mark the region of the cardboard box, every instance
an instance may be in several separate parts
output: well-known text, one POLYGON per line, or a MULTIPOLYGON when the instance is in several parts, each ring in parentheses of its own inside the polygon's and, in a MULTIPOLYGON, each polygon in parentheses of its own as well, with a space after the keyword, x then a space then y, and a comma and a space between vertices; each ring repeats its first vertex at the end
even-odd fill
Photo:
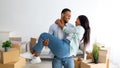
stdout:
POLYGON ((86 52, 87 56, 86 58, 87 60, 92 59, 93 59, 92 53, 90 52, 86 52))
POLYGON ((98 58, 99 63, 106 63, 107 59, 107 50, 100 50, 99 53, 99 60, 98 58))
POLYGON ((75 57, 77 58, 74 58, 74 68, 81 68, 81 61, 82 61, 79 57, 75 57))
MULTIPOLYGON (((107 61, 108 58, 109 60, 109 49, 105 48, 104 49, 100 49, 99 52, 99 57, 98 62, 101 63, 106 63, 107 61)), ((87 59, 93 59, 92 53, 87 52, 87 59)))
POLYGON ((86 61, 82 61, 81 64, 81 68, 106 68, 106 63, 99 63, 97 64, 86 61))
POLYGON ((108 57, 106 64, 106 68, 109 68, 110 59, 108 57))
POLYGON ((23 53, 22 52, 21 44, 19 43, 12 43, 12 48, 17 48, 19 51, 19 53, 23 53))
MULTIPOLYGON (((12 63, 3 64, 0 62, 0 68, 22 68, 26 64, 26 60, 24 58, 19 58, 19 60, 15 62, 12 62, 12 63)), ((0 60, 1 61, 1 60, 0 60)))
POLYGON ((30 50, 32 50, 32 47, 36 44, 37 40, 37 38, 31 38, 30 41, 30 50))
POLYGON ((1 51, 1 59, 3 64, 9 63, 10 62, 14 62, 19 60, 19 54, 20 56, 19 51, 19 50, 15 48, 9 48, 11 49, 7 52, 1 51))
POLYGON ((14 41, 19 41, 19 42, 23 39, 20 37, 9 37, 9 40, 14 41))
POLYGON ((1 59, 1 51, 0 53, 0 61, 1 59))

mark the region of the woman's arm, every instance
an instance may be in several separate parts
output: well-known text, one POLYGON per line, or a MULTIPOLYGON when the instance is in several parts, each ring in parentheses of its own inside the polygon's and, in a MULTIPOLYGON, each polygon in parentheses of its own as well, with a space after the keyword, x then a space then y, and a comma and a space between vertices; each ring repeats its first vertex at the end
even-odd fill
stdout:
POLYGON ((63 30, 65 33, 76 33, 77 31, 75 27, 73 27, 69 26, 71 27, 65 26, 64 25, 63 30))
POLYGON ((58 25, 62 30, 63 28, 65 25, 65 24, 62 20, 58 19, 54 22, 57 24, 58 24, 58 25))
POLYGON ((65 24, 62 20, 58 19, 54 22, 57 24, 58 24, 61 29, 64 29, 62 30, 66 33, 75 33, 76 31, 76 30, 74 26, 65 26, 65 24))

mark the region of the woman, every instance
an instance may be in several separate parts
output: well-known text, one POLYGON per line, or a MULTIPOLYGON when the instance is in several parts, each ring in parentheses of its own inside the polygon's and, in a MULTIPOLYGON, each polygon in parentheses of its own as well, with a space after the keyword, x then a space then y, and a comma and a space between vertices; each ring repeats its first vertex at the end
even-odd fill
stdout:
MULTIPOLYGON (((34 56, 38 57, 36 56, 40 56, 38 55, 40 54, 43 47, 44 46, 48 46, 52 52, 56 57, 61 59, 62 58, 73 56, 76 56, 77 52, 79 48, 79 44, 82 40, 84 44, 85 47, 89 42, 90 38, 90 31, 89 22, 87 17, 83 15, 81 15, 79 16, 78 17, 75 23, 76 25, 76 27, 65 27, 65 25, 62 21, 58 20, 57 23, 61 28, 62 29, 64 29, 62 30, 68 34, 68 37, 67 35, 66 39, 61 40, 57 38, 52 35, 51 35, 48 33, 42 33, 39 38, 38 42, 33 48, 33 52, 31 53, 35 55, 34 56), (44 42, 48 41, 47 42, 47 43, 44 42)), ((72 64, 74 65, 74 61, 72 64)), ((73 68, 72 66, 71 68, 73 68)))

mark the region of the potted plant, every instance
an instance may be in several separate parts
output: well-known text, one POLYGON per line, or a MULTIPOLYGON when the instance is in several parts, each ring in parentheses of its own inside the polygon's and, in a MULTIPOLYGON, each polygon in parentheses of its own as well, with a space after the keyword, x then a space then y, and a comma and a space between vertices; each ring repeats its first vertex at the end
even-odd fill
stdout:
POLYGON ((2 47, 5 48, 5 52, 7 52, 12 45, 11 41, 9 40, 6 41, 2 43, 2 47))
POLYGON ((99 47, 97 43, 94 43, 93 46, 92 55, 93 53, 93 61, 96 65, 98 63, 99 55, 99 47))

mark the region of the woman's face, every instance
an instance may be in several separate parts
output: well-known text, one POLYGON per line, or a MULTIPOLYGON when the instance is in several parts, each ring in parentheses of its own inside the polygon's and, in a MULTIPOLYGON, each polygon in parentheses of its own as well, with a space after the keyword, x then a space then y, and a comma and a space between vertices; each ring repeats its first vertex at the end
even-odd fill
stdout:
POLYGON ((76 27, 77 26, 80 25, 80 20, 77 18, 75 22, 76 27))

